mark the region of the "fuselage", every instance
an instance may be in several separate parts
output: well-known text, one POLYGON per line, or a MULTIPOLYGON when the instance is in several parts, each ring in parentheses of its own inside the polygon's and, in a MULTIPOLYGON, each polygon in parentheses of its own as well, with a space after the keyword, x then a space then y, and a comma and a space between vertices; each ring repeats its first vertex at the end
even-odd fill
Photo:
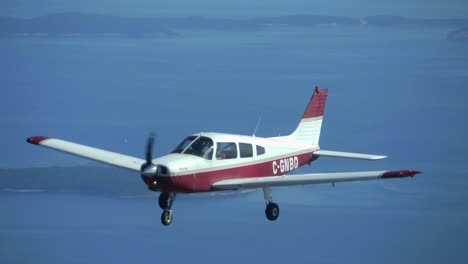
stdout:
POLYGON ((239 178, 273 176, 283 175, 311 162, 318 157, 313 156, 313 152, 319 150, 319 146, 300 143, 287 137, 262 138, 258 137, 218 133, 200 133, 187 137, 172 153, 153 160, 153 164, 158 164, 159 170, 158 176, 150 177, 141 176, 151 190, 167 192, 201 192, 214 191, 211 184, 221 180, 239 178))

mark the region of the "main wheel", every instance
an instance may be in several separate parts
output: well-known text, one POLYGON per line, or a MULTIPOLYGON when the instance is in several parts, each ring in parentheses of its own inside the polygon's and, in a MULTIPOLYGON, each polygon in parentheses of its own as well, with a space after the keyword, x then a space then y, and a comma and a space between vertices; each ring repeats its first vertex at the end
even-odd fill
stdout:
POLYGON ((271 221, 275 221, 278 218, 279 214, 279 206, 275 203, 269 203, 266 208, 265 212, 267 219, 271 221))
POLYGON ((172 222, 172 211, 168 210, 164 210, 161 216, 161 221, 163 225, 167 226, 171 224, 172 222))

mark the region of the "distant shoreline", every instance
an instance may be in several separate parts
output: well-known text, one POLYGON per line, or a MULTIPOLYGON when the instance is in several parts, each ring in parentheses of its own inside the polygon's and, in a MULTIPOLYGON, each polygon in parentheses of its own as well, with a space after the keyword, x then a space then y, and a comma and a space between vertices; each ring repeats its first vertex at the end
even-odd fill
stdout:
POLYGON ((123 37, 152 38, 177 36, 177 30, 206 30, 227 31, 250 30, 261 30, 272 26, 295 27, 353 27, 357 26, 389 28, 446 28, 452 31, 468 26, 468 18, 454 19, 429 19, 411 18, 396 16, 369 16, 360 19, 341 16, 326 16, 306 14, 299 14, 284 16, 264 17, 249 19, 232 19, 201 17, 147 18, 125 17, 106 15, 79 13, 58 13, 29 19, 6 17, 0 17, 0 37, 104 37, 119 38, 123 37))

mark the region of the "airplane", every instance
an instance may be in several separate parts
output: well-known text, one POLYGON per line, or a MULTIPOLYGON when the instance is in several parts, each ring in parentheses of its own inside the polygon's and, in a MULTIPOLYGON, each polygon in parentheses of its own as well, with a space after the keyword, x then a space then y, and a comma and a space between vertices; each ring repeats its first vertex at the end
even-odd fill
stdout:
POLYGON ((311 163, 320 157, 330 157, 369 160, 380 160, 387 156, 325 150, 318 147, 328 90, 316 87, 297 128, 290 135, 274 137, 261 137, 209 132, 193 134, 184 139, 170 154, 154 159, 152 155, 154 142, 154 134, 149 136, 146 146, 146 158, 142 159, 46 136, 35 136, 27 138, 27 142, 118 167, 138 172, 150 191, 160 192, 158 202, 162 210, 161 221, 163 225, 168 226, 173 222, 173 206, 177 193, 215 192, 219 191, 262 188, 266 205, 265 213, 268 220, 275 221, 279 215, 279 207, 271 197, 271 187, 329 183, 370 180, 410 177, 422 172, 415 170, 393 170, 300 174, 289 174, 298 168, 311 163))

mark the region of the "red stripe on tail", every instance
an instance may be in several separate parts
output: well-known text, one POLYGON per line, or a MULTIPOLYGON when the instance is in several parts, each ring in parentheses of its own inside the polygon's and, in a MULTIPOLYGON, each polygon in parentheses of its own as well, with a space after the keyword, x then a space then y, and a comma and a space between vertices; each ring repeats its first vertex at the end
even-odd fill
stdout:
POLYGON ((325 108, 326 98, 328 94, 328 89, 320 89, 320 90, 316 87, 313 95, 303 115, 302 119, 307 118, 311 118, 316 117, 323 116, 325 108))

